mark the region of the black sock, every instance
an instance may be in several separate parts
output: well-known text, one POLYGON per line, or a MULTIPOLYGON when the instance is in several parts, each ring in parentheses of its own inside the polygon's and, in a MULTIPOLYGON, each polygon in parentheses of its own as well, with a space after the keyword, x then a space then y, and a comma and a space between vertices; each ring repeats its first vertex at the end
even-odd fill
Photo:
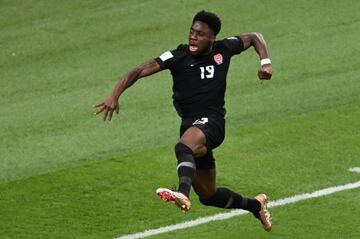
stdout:
POLYGON ((257 218, 259 212, 261 208, 261 206, 260 202, 255 199, 244 197, 226 188, 217 188, 217 190, 215 194, 210 198, 206 199, 201 199, 200 197, 200 202, 205 205, 210 206, 212 206, 222 208, 235 209, 233 208, 239 209, 243 209, 252 212, 257 218))
POLYGON ((188 147, 185 144, 179 143, 175 145, 175 151, 178 162, 177 169, 179 180, 179 184, 178 191, 182 193, 186 196, 189 197, 190 190, 191 188, 192 180, 195 175, 196 169, 196 167, 193 155, 193 151, 188 147))

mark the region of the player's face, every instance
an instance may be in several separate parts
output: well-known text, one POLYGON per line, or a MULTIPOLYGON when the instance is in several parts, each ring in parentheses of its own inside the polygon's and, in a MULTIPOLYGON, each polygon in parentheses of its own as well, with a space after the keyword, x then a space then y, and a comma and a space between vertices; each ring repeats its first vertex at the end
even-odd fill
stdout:
POLYGON ((213 32, 208 26, 206 23, 199 21, 195 21, 192 25, 190 29, 189 38, 189 50, 190 54, 196 55, 201 54, 205 54, 211 51, 211 49, 212 45, 215 40, 215 37, 213 32))

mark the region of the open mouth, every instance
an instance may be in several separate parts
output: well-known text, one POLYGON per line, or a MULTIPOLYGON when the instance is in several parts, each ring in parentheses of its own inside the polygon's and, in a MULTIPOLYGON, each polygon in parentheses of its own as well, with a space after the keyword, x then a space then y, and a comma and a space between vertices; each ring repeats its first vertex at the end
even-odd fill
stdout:
POLYGON ((189 51, 192 52, 196 52, 198 49, 198 47, 194 45, 189 45, 189 51))

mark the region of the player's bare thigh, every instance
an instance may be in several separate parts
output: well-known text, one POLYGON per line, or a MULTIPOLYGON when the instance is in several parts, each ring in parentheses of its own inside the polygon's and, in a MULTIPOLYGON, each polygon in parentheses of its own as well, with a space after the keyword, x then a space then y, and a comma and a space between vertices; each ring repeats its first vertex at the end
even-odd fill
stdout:
POLYGON ((194 153, 194 157, 200 157, 204 156, 207 152, 206 143, 206 137, 202 130, 196 127, 189 127, 180 138, 180 142, 184 144, 190 148, 193 152, 194 153))

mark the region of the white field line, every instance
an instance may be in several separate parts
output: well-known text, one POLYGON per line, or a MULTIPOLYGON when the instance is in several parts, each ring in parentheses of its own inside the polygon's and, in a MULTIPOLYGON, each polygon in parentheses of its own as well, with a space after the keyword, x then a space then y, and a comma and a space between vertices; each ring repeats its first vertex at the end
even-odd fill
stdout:
POLYGON ((360 167, 353 167, 355 168, 350 168, 349 171, 353 172, 360 173, 360 167))
MULTIPOLYGON (((176 224, 162 227, 156 229, 152 229, 141 232, 136 233, 122 236, 114 239, 136 239, 164 233, 176 230, 192 227, 203 224, 213 221, 218 221, 227 219, 241 215, 249 213, 243 210, 237 209, 226 213, 222 213, 216 214, 212 216, 203 217, 193 220, 188 221, 181 223, 176 224)), ((269 203, 268 206, 269 208, 274 207, 290 204, 309 199, 324 196, 338 192, 346 190, 354 189, 360 187, 360 181, 357 182, 336 186, 331 187, 309 193, 301 194, 286 198, 277 200, 269 203)), ((357 170, 352 172, 358 172, 357 170)))

